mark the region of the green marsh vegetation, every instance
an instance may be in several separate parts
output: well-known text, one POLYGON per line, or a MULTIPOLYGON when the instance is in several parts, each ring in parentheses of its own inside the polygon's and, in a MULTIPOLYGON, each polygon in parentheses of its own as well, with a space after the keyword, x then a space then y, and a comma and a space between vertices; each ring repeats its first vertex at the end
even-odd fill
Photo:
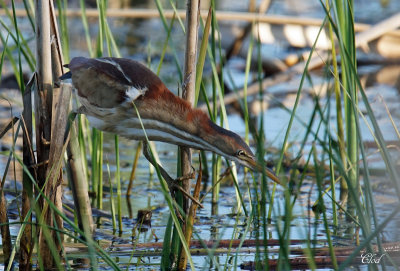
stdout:
MULTIPOLYGON (((122 168, 121 155, 127 156, 118 135, 111 138, 96 129, 92 129, 84 116, 71 114, 71 108, 76 108, 75 95, 68 86, 58 84, 57 78, 64 72, 62 65, 68 62, 72 54, 67 1, 58 0, 55 7, 47 2, 22 1, 30 31, 21 30, 21 18, 17 18, 14 0, 9 5, 4 2, 0 36, 2 45, 0 72, 6 64, 14 74, 23 98, 23 113, 7 125, 12 137, 11 149, 2 152, 5 164, 1 180, 1 216, 3 259, 7 271, 17 264, 22 269, 47 268, 72 269, 83 253, 88 260, 81 268, 134 269, 138 270, 188 268, 195 270, 232 270, 251 268, 258 270, 302 268, 315 269, 323 262, 330 268, 341 270, 361 261, 360 256, 366 253, 384 254, 385 260, 366 267, 374 269, 396 266, 396 260, 385 250, 384 230, 400 209, 397 202, 388 213, 380 214, 376 209, 374 190, 376 175, 370 168, 369 155, 364 143, 363 127, 367 126, 376 146, 376 153, 381 159, 387 186, 394 188, 393 196, 400 198, 399 173, 394 154, 386 142, 359 76, 357 65, 356 34, 354 28, 354 4, 350 1, 321 1, 325 16, 320 32, 327 28, 332 44, 322 69, 327 82, 324 95, 313 95, 309 118, 305 118, 299 110, 306 86, 314 85, 312 73, 308 69, 315 57, 319 58, 314 46, 303 63, 293 104, 290 108, 276 100, 289 117, 277 149, 271 154, 267 134, 268 112, 251 113, 249 107, 251 98, 264 104, 267 90, 262 65, 262 45, 257 32, 249 32, 247 52, 245 61, 243 86, 235 86, 235 78, 227 66, 215 2, 210 2, 208 15, 189 25, 177 14, 167 20, 166 10, 179 10, 174 1, 155 1, 164 36, 155 73, 159 74, 165 66, 166 56, 170 56, 177 82, 185 82, 185 72, 177 42, 172 39, 173 31, 180 31, 185 38, 189 28, 195 29, 198 42, 193 100, 194 105, 203 104, 213 122, 228 128, 229 108, 224 98, 234 93, 244 125, 243 137, 255 148, 260 163, 272 166, 282 182, 282 186, 276 186, 263 175, 240 169, 219 155, 194 152, 193 159, 197 172, 195 197, 208 206, 196 220, 196 207, 187 213, 183 197, 172 198, 157 166, 150 171, 168 214, 160 231, 145 234, 139 221, 133 227, 123 206, 123 196, 140 197, 127 189, 128 183, 122 168), (4 186, 7 179, 23 183, 17 219, 4 216, 7 205, 4 186), (209 218, 215 223, 223 207, 227 189, 231 194, 230 226, 211 224, 208 234, 202 235, 199 229, 209 218), (74 205, 66 207, 61 200, 63 176, 78 195, 74 195, 74 205), (116 237, 116 244, 97 237, 106 224, 105 217, 111 220, 109 237, 116 237), (294 123, 300 123, 305 132, 293 144, 294 123), (293 226, 300 212, 307 213, 296 233, 293 226), (17 165, 23 173, 21 180, 9 174, 17 165), (22 153, 15 144, 20 133, 24 135, 22 153), (27 70, 35 75, 28 83, 24 83, 23 74, 27 70), (311 190, 304 207, 304 185, 311 190), (105 214, 93 216, 92 211, 104 210, 105 214), (33 39, 38 44, 36 54, 32 48, 33 39), (229 190, 224 183, 227 178, 233 188, 229 190), (251 88, 257 90, 255 97, 248 94, 251 88), (162 242, 162 246, 155 244, 147 248, 141 245, 162 242), (72 251, 73 243, 79 252, 72 251), (244 253, 244 248, 249 248, 250 253, 244 253), (337 240, 345 240, 345 246, 337 240)), ((97 0, 97 33, 92 33, 89 26, 94 21, 86 15, 85 1, 79 1, 87 57, 123 56, 107 15, 107 1, 97 0)), ((135 149, 129 154, 131 181, 140 169, 135 149)), ((158 148, 150 143, 150 155, 157 161, 158 148)), ((397 143, 400 136, 389 110, 386 116, 397 133, 397 143)), ((185 167, 177 163, 176 173, 181 176, 185 167)), ((290 68, 278 76, 294 74, 290 68)), ((150 51, 147 64, 155 62, 150 51)), ((256 15, 249 28, 257 27, 256 15)))

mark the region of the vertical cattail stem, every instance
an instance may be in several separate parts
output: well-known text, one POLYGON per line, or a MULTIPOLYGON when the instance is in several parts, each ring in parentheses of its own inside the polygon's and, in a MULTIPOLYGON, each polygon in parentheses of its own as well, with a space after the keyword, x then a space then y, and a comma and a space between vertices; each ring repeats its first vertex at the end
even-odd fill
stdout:
MULTIPOLYGON (((194 104, 195 96, 196 63, 197 55, 198 24, 199 22, 199 12, 200 0, 187 0, 186 21, 186 44, 183 81, 182 88, 183 88, 182 97, 192 105, 194 104)), ((180 154, 181 172, 182 176, 189 176, 192 170, 191 165, 191 148, 181 147, 179 149, 180 154)), ((178 247, 182 248, 182 244, 174 241, 177 240, 174 230, 174 235, 172 243, 174 258, 175 260, 179 260, 180 256, 178 251, 178 247)), ((185 179, 182 183, 182 188, 190 195, 190 179, 185 179)), ((183 198, 182 208, 187 215, 189 208, 189 201, 187 198, 183 198)), ((182 226, 184 234, 186 230, 186 225, 184 222, 182 226)))
MULTIPOLYGON (((10 257, 12 249, 11 236, 9 226, 9 222, 7 214, 7 205, 4 193, 3 186, 1 186, 0 189, 0 224, 1 224, 0 228, 2 241, 3 251, 4 262, 4 266, 7 266, 10 259, 10 257)), ((0 180, 0 184, 2 182, 1 178, 0 180)))
MULTIPOLYGON (((182 97, 192 105, 194 104, 195 96, 195 84, 196 70, 197 48, 198 32, 199 16, 199 12, 200 0, 187 0, 186 23, 186 32, 187 36, 186 41, 185 62, 184 65, 183 90, 182 97)), ((191 165, 191 152, 189 148, 180 148, 181 161, 182 175, 186 176, 190 174, 192 170, 191 165)), ((183 187, 188 193, 190 189, 190 180, 185 180, 183 183, 183 187)), ((186 198, 183 210, 187 211, 188 207, 188 201, 186 198)))
MULTIPOLYGON (((193 227, 196 216, 197 207, 198 207, 197 203, 193 202, 192 202, 190 206, 190 207, 186 221, 185 233, 185 237, 188 247, 190 247, 191 240, 193 231, 193 227)), ((199 173, 197 179, 197 180, 193 194, 193 197, 197 200, 199 199, 202 176, 202 173, 201 160, 199 156, 200 165, 199 168, 199 173)), ((182 250, 180 256, 178 264, 178 270, 186 270, 187 268, 187 264, 188 258, 184 250, 182 250)))
MULTIPOLYGON (((50 29, 50 8, 49 1, 43 0, 36 0, 36 54, 37 64, 36 68, 38 79, 38 87, 35 93, 35 106, 36 128, 37 163, 42 165, 38 167, 37 177, 39 186, 42 187, 46 184, 48 187, 44 189, 45 193, 51 191, 52 181, 46 182, 46 173, 48 166, 48 162, 50 150, 51 134, 52 98, 52 77, 51 54, 50 29)), ((42 263, 45 269, 50 269, 54 267, 54 260, 50 252, 50 248, 44 234, 41 228, 39 235, 39 247, 42 263)), ((40 223, 44 223, 48 226, 53 226, 53 221, 51 213, 45 200, 41 197, 39 203, 43 213, 38 216, 40 223)))
MULTIPOLYGON (((90 205, 90 200, 88 194, 88 182, 87 177, 84 173, 83 168, 82 158, 80 153, 77 128, 71 119, 70 122, 70 138, 67 150, 68 159, 67 168, 71 183, 73 193, 74 202, 76 206, 76 210, 78 218, 79 227, 86 234, 86 238, 91 235, 93 228, 93 222, 92 211, 90 205)), ((71 92, 71 85, 62 84, 63 91, 71 92)))
MULTIPOLYGON (((24 171, 23 174, 22 209, 22 219, 25 219, 27 223, 24 230, 20 243, 20 253, 19 266, 20 270, 32 270, 31 258, 33 246, 32 232, 32 228, 31 224, 32 220, 32 215, 26 218, 31 208, 31 204, 33 197, 33 185, 28 173, 24 171)), ((23 128, 23 164, 28 167, 31 174, 36 179, 36 173, 31 166, 35 163, 35 159, 32 142, 32 85, 36 80, 36 76, 34 75, 29 82, 23 95, 23 112, 22 116, 23 128)))

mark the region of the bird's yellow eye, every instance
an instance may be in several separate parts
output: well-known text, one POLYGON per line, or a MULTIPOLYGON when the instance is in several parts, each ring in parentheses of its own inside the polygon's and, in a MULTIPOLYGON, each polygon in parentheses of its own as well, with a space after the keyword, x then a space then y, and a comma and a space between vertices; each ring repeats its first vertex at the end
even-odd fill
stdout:
POLYGON ((242 150, 238 150, 236 154, 238 156, 244 156, 245 154, 246 153, 242 150))

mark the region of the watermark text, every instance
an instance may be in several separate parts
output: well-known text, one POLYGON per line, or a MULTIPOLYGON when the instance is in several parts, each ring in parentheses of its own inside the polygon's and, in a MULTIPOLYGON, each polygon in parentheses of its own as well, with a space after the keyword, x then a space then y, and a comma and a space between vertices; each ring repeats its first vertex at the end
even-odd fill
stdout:
POLYGON ((365 264, 367 264, 380 263, 380 262, 382 258, 385 254, 381 254, 371 253, 361 254, 361 262, 365 264))

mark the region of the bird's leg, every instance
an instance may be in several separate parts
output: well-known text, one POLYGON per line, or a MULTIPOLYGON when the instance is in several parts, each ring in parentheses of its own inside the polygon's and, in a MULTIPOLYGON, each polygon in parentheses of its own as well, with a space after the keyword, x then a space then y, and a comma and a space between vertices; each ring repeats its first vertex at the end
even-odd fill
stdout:
POLYGON ((190 179, 194 178, 194 170, 193 173, 189 176, 183 176, 179 178, 175 179, 169 176, 169 175, 164 168, 155 161, 149 151, 147 142, 143 141, 143 153, 147 160, 155 167, 159 169, 162 176, 164 178, 168 185, 171 195, 174 195, 174 191, 177 190, 181 191, 183 194, 191 200, 202 208, 203 208, 203 205, 196 199, 182 188, 178 183, 179 182, 185 179, 190 178, 190 179))

